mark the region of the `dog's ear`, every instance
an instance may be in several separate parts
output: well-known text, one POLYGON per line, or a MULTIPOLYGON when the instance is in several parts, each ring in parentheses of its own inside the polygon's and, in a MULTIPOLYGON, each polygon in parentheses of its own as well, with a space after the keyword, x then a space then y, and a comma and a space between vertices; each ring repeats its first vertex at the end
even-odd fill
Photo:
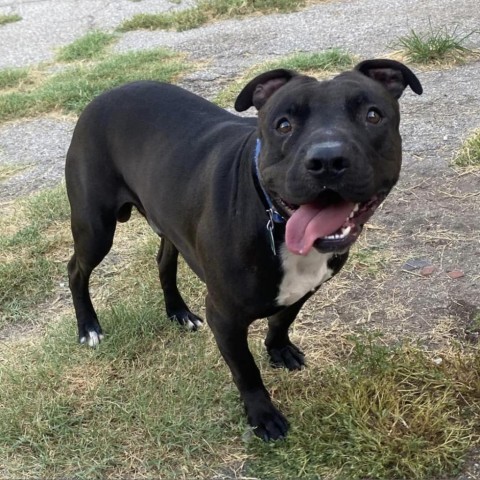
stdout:
POLYGON ((294 77, 298 75, 298 73, 292 70, 282 69, 276 69, 264 73, 254 78, 242 89, 235 102, 234 107, 239 112, 244 111, 253 106, 258 110, 262 107, 271 95, 294 77))
POLYGON ((401 63, 393 60, 383 59, 375 59, 363 61, 354 67, 356 70, 373 79, 383 84, 388 91, 397 99, 401 96, 406 87, 409 85, 413 92, 420 95, 423 91, 421 84, 415 74, 407 67, 401 63))

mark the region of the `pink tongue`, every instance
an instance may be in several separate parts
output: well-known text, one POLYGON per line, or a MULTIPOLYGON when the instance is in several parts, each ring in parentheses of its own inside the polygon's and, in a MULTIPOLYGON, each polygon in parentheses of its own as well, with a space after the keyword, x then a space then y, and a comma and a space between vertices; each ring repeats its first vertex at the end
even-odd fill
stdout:
POLYGON ((343 224, 353 209, 355 204, 350 202, 343 202, 338 204, 323 207, 315 204, 306 204, 299 207, 288 220, 286 226, 286 244, 288 249, 295 254, 306 255, 311 249, 315 241, 319 238, 334 234, 343 224))

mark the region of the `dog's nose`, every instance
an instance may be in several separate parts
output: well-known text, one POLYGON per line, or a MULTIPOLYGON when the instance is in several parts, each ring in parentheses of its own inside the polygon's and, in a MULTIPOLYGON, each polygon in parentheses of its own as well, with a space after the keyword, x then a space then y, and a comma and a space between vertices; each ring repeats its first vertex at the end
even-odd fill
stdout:
POLYGON ((306 169, 314 176, 336 177, 341 175, 349 168, 350 164, 347 154, 345 144, 339 141, 326 141, 311 146, 307 152, 306 157, 306 169))

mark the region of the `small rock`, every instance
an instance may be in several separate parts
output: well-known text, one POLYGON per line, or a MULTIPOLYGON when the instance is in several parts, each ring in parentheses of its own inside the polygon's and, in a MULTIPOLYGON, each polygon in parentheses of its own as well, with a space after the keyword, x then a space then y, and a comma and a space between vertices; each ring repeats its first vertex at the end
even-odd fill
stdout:
POLYGON ((435 267, 433 265, 429 265, 424 267, 420 270, 420 274, 423 276, 430 276, 435 271, 435 267))
POLYGON ((415 258, 407 260, 407 262, 401 268, 408 271, 412 271, 420 269, 427 266, 431 265, 431 262, 425 259, 415 258))
POLYGON ((441 365, 443 361, 443 359, 439 357, 438 357, 434 359, 433 358, 433 362, 437 365, 441 365))
POLYGON ((450 278, 455 279, 457 279, 462 277, 465 275, 464 272, 458 269, 454 269, 454 270, 447 272, 447 274, 450 278))

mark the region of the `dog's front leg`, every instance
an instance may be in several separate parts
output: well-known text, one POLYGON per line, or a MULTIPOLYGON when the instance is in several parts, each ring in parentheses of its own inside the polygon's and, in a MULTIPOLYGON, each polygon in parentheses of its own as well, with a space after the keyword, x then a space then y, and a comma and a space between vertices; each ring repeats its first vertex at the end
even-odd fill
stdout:
POLYGON ((291 371, 301 369, 305 364, 305 357, 303 352, 289 340, 289 328, 295 319, 301 308, 310 295, 310 293, 300 300, 272 316, 268 318, 268 331, 265 343, 270 360, 272 366, 278 368, 284 367, 291 371))
POLYGON ((221 353, 230 369, 245 406, 249 424, 252 426, 256 435, 266 441, 279 439, 284 437, 288 430, 288 423, 285 417, 273 405, 261 378, 259 370, 249 349, 247 340, 248 330, 248 324, 238 318, 238 313, 227 316, 216 308, 210 298, 207 297, 206 307, 207 321, 212 330, 221 353))

